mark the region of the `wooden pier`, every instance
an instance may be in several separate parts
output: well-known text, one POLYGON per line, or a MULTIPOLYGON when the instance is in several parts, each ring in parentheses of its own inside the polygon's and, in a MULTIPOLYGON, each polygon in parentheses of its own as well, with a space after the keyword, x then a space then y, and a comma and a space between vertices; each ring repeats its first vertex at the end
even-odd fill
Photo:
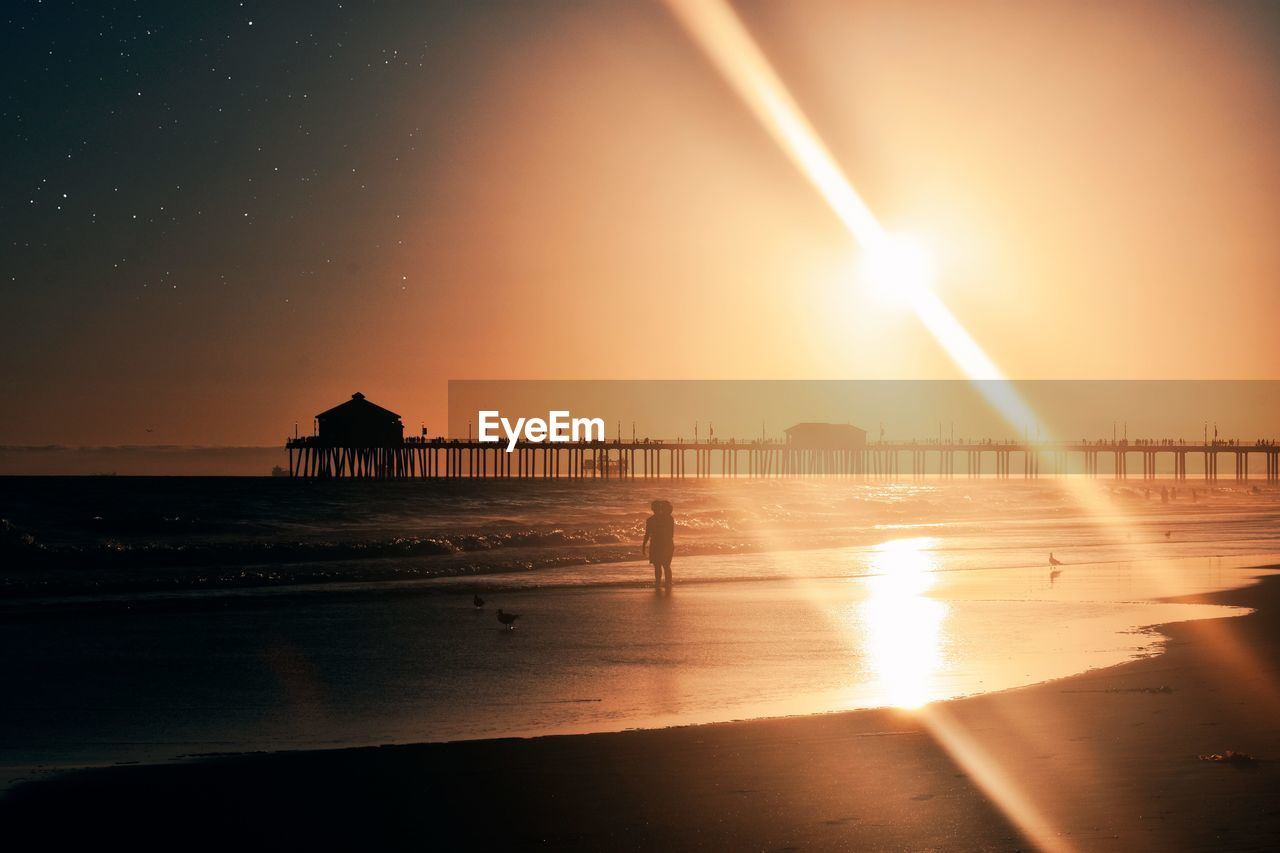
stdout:
POLYGON ((408 438, 382 446, 344 447, 310 436, 287 440, 290 476, 312 478, 431 479, 460 478, 628 480, 666 478, 835 478, 877 480, 992 477, 1002 479, 1080 474, 1095 478, 1109 475, 1119 480, 1130 479, 1130 456, 1140 457, 1141 480, 1157 480, 1157 462, 1166 455, 1172 459, 1172 471, 1160 477, 1180 481, 1188 480, 1188 459, 1197 460, 1200 476, 1207 481, 1219 480, 1219 460, 1225 455, 1231 460, 1227 468, 1236 480, 1249 480, 1249 458, 1256 453, 1265 459, 1265 481, 1280 482, 1280 444, 1270 441, 1247 444, 1229 440, 1189 443, 1180 441, 1142 442, 1123 441, 1073 442, 922 441, 870 442, 861 447, 833 450, 807 449, 776 441, 700 441, 621 440, 556 444, 521 442, 508 454, 505 443, 483 443, 475 440, 408 438), (991 461, 990 474, 983 474, 984 460, 991 461))

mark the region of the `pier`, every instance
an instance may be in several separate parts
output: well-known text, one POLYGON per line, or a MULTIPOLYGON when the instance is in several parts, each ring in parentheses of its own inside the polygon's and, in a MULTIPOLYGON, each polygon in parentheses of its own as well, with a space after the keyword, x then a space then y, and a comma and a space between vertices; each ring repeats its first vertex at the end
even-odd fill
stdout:
POLYGON ((627 480, 669 478, 835 478, 869 480, 951 479, 956 478, 1032 479, 1070 474, 1118 479, 1219 480, 1220 476, 1242 481, 1249 479, 1249 459, 1255 455, 1265 458, 1265 482, 1280 482, 1280 444, 1270 440, 1245 443, 1236 440, 1135 442, 1125 441, 1033 442, 982 440, 878 441, 841 449, 813 449, 773 440, 613 440, 557 444, 520 442, 508 453, 506 444, 460 439, 408 437, 379 446, 341 446, 317 436, 288 438, 289 476, 311 478, 428 479, 462 478, 627 480), (1156 475, 1161 459, 1170 470, 1156 475))
POLYGON ((1172 480, 1189 479, 1188 459, 1196 460, 1205 481, 1217 481, 1220 456, 1230 455, 1235 480, 1248 480, 1250 455, 1264 456, 1266 482, 1280 481, 1280 445, 1269 439, 1250 443, 1217 438, 1192 443, 1181 439, 1121 439, 1069 442, 982 439, 866 440, 866 431, 851 424, 799 423, 784 430, 785 439, 650 439, 575 441, 492 441, 437 437, 405 436, 401 415, 370 402, 358 391, 349 400, 316 415, 315 435, 288 438, 289 476, 305 478, 420 479, 597 479, 610 480, 712 478, 837 478, 871 480, 982 478, 988 457, 994 479, 1011 479, 1019 470, 1023 479, 1079 473, 1092 478, 1104 476, 1107 462, 1115 479, 1128 480, 1130 456, 1140 456, 1142 479, 1157 480, 1158 463, 1166 453, 1172 458, 1172 480))

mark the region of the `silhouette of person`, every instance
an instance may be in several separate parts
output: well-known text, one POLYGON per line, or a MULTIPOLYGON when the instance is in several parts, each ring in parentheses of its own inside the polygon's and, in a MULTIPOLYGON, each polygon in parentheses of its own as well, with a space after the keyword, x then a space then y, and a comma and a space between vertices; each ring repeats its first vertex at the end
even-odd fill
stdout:
POLYGON ((646 521, 644 540, 642 544, 642 556, 647 546, 649 559, 654 568, 655 578, 655 588, 660 588, 665 574, 665 582, 669 589, 672 584, 672 572, 671 565, 674 549, 674 523, 672 503, 665 500, 656 500, 651 503, 653 514, 646 521))

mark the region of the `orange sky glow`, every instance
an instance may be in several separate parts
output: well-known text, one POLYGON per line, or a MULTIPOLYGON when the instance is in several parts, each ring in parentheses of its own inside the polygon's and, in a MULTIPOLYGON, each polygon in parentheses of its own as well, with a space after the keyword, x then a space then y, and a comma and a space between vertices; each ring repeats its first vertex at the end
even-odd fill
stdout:
MULTIPOLYGON (((422 82, 467 88, 449 113, 434 117, 437 145, 430 163, 406 172, 397 203, 399 230, 376 261, 291 298, 287 314, 266 303, 229 313, 198 292, 138 341, 133 320, 90 323, 51 365, 44 391, 9 382, 31 405, 1 422, 1 442, 271 444, 356 389, 405 415, 406 424, 445 424, 446 380, 476 378, 955 378, 963 375, 918 318, 863 285, 858 244, 663 5, 572 5, 527 37, 494 42, 472 29, 457 46, 466 78, 422 82), (401 270, 412 271, 415 287, 400 290, 401 270)), ((1091 7, 1075 4, 812 4, 734 4, 740 17, 832 155, 886 229, 912 234, 931 250, 935 291, 996 364, 1012 378, 1280 378, 1275 322, 1280 305, 1280 61, 1248 9, 1191 3, 1091 7)), ((361 234, 371 228, 354 209, 342 227, 361 234)))

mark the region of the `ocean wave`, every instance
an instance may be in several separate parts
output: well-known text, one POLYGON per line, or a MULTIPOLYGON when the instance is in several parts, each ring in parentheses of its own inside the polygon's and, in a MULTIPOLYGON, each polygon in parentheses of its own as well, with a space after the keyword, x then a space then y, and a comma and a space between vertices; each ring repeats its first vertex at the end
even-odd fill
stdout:
MULTIPOLYGON (((948 547, 995 552, 1036 536, 1036 530, 1052 524, 1052 541, 1060 548, 1109 536, 1051 484, 830 484, 798 482, 615 484, 608 487, 534 483, 370 483, 308 484, 187 478, 147 480, 0 480, 0 598, 184 589, 201 590, 530 573, 569 566, 637 561, 649 493, 669 494, 679 506, 677 543, 682 557, 868 545, 921 530, 941 537, 948 547)), ((1128 518, 1127 536, 1164 541, 1171 526, 1182 543, 1212 537, 1275 536, 1276 494, 1223 487, 1165 507, 1157 500, 1139 502, 1129 492, 1102 486, 1128 518), (1230 531, 1218 523, 1220 513, 1230 518, 1230 531)))
POLYGON ((376 559, 392 557, 433 556, 516 548, 536 548, 612 544, 636 541, 639 537, 632 528, 569 529, 563 528, 484 532, 464 532, 446 536, 399 536, 377 539, 274 541, 235 540, 231 541, 150 540, 132 541, 126 538, 109 537, 89 544, 46 544, 8 520, 0 518, 0 550, 11 568, 19 570, 73 564, 78 567, 151 566, 189 566, 258 563, 293 563, 376 559))
MULTIPOLYGON (((0 552, 6 568, 0 576, 0 598, 184 589, 212 589, 342 582, 366 582, 526 572, 570 566, 637 560, 639 537, 631 527, 529 530, 458 534, 446 537, 396 537, 375 540, 223 542, 132 542, 110 539, 90 544, 46 544, 9 521, 0 519, 0 552)), ((680 552, 692 556, 761 550, 753 543, 721 540, 685 541, 680 552)))

